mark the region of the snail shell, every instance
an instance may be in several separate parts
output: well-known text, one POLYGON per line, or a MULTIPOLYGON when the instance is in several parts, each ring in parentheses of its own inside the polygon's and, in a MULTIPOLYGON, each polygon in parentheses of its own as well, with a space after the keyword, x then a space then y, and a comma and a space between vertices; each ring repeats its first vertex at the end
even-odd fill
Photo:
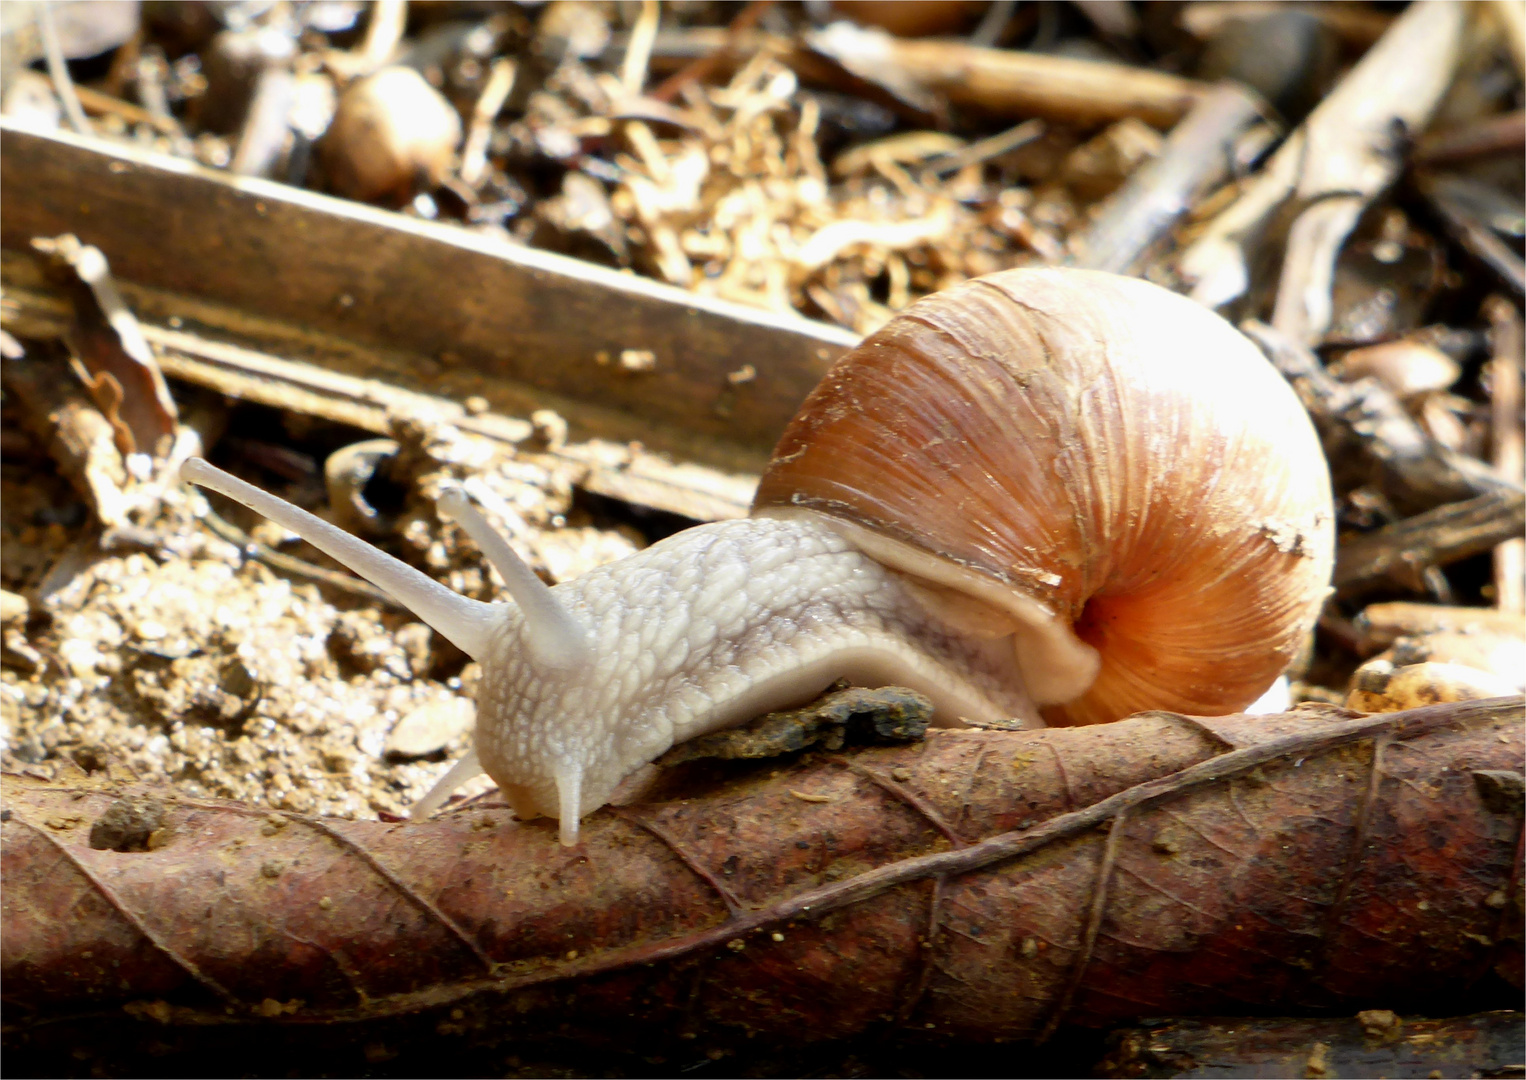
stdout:
POLYGON ((970 596, 1011 617, 1019 666, 1049 723, 1096 723, 1150 708, 1215 715, 1246 707, 1286 668, 1318 614, 1333 562, 1333 515, 1327 465, 1307 415, 1288 386, 1245 337, 1192 301, 1140 280, 1078 270, 1013 270, 967 282, 914 304, 835 365, 789 425, 756 494, 755 514, 825 514, 879 562, 970 596))

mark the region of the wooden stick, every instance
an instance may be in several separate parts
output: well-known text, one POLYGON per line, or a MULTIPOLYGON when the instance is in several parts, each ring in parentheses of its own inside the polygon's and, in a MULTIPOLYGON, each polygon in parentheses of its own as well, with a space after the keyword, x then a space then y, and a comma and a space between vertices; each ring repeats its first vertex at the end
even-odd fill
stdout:
POLYGON ((129 124, 147 124, 162 134, 173 136, 182 134, 183 130, 179 122, 169 115, 160 115, 150 110, 85 86, 74 86, 75 93, 86 114, 105 115, 116 115, 129 124))
POLYGON ((75 132, 88 135, 93 131, 86 118, 62 50, 51 5, 47 2, 36 5, 36 17, 44 48, 48 72, 61 103, 67 120, 75 132))
POLYGON ((1355 620, 1353 628, 1357 635, 1359 651, 1364 655, 1374 654, 1386 648, 1402 637, 1419 637, 1442 632, 1458 632, 1520 637, 1524 633, 1520 618, 1490 608, 1449 606, 1403 601, 1370 604, 1355 620))
POLYGON ((980 140, 930 160, 927 166, 934 175, 943 176, 997 157, 1042 137, 1048 128, 1042 120, 1027 120, 1007 130, 980 140))
MULTIPOLYGON (((1523 320, 1514 305, 1499 297, 1491 297, 1484 306, 1493 330, 1494 358, 1490 361, 1491 413, 1493 436, 1493 463, 1502 476, 1520 481, 1526 465, 1526 454, 1523 450, 1522 412, 1523 398, 1523 320)), ((1526 539, 1516 537, 1499 545, 1494 551, 1495 605, 1499 611, 1519 616, 1526 611, 1526 539)))
POLYGON ((377 0, 372 6, 371 17, 360 54, 367 72, 375 70, 387 63, 395 53, 403 35, 407 18, 407 0, 377 0))
POLYGON ((1256 96, 1237 84, 1225 83, 1204 96, 1171 132, 1159 157, 1138 169, 1122 188, 1107 199, 1098 217, 1078 240, 1078 266, 1131 274, 1144 254, 1180 220, 1198 199, 1229 175, 1235 141, 1263 110, 1256 96))
POLYGON ((807 45, 859 76, 878 82, 876 75, 891 72, 925 91, 945 96, 949 102, 1001 115, 1038 116, 1079 124, 1096 124, 1133 116, 1162 129, 1176 124, 1208 90, 1206 84, 1159 72, 1118 64, 975 46, 956 41, 899 39, 877 30, 838 23, 806 35, 807 45))
POLYGON ((163 323, 172 316, 199 324, 208 337, 257 342, 264 352, 308 357, 363 379, 380 378, 440 397, 484 396, 501 412, 556 408, 577 431, 664 450, 734 472, 760 467, 789 418, 835 357, 859 339, 849 331, 690 293, 572 259, 254 178, 236 178, 133 146, 20 129, 0 118, 0 201, 7 258, 37 237, 85 227, 81 206, 88 206, 89 240, 108 254, 143 319, 163 323), (659 370, 638 379, 610 378, 603 364, 630 348, 651 350, 659 370), (759 377, 735 390, 726 382, 740 334, 759 377), (727 390, 738 402, 734 414, 722 415, 715 402, 727 390))
POLYGON ((1518 295, 1526 295, 1526 262, 1487 226, 1455 191, 1460 185, 1454 177, 1418 175, 1417 186, 1453 236, 1466 250, 1498 274, 1502 281, 1518 295))
POLYGON ((1179 272, 1192 286, 1192 297, 1209 306, 1219 306, 1240 296, 1249 285, 1249 267, 1264 242, 1275 214, 1290 199, 1302 212, 1290 231, 1273 325, 1296 340, 1309 344, 1322 334, 1330 319, 1330 285, 1335 254, 1366 204, 1394 180, 1402 163, 1393 140, 1396 129, 1421 131, 1452 78, 1469 9, 1440 0, 1421 0, 1410 7, 1272 158, 1255 182, 1184 252, 1178 263, 1179 272))
POLYGON ((1526 530, 1526 496, 1519 492, 1497 491, 1423 513, 1363 535, 1339 547, 1333 581, 1338 593, 1351 594, 1395 580, 1418 590, 1424 585, 1421 576, 1428 567, 1447 564, 1491 549, 1526 530))
POLYGON ((1348 384, 1333 379, 1310 350, 1263 324, 1249 319, 1239 326, 1263 351, 1293 387, 1320 430, 1332 461, 1362 460, 1371 462, 1384 494, 1405 512, 1418 512, 1441 504, 1463 500, 1500 488, 1520 490, 1480 461, 1451 451, 1432 440, 1407 413, 1392 393, 1371 379, 1348 384))
POLYGON ((1429 165, 1448 164, 1483 156, 1499 154, 1520 154, 1526 147, 1526 111, 1517 110, 1482 119, 1456 128, 1428 134, 1419 141, 1414 154, 1414 163, 1429 165))
POLYGON ((640 13, 632 30, 621 70, 621 82, 624 93, 631 98, 639 94, 646 81, 653 40, 656 36, 660 14, 658 0, 641 0, 640 13))
POLYGON ((1296 339, 1312 343, 1324 333, 1332 318, 1331 292, 1336 258, 1345 239, 1372 198, 1394 181, 1401 165, 1392 142, 1396 124, 1410 131, 1422 130, 1453 79, 1468 11, 1462 6, 1429 0, 1413 5, 1309 119, 1307 151, 1295 193, 1304 208, 1290 230, 1271 324, 1296 339))
POLYGON ((485 172, 493 122, 513 89, 517 73, 517 65, 511 58, 500 58, 493 61, 488 79, 474 107, 457 174, 465 184, 475 186, 482 180, 485 172))
POLYGON ((239 176, 263 176, 270 175, 280 155, 289 130, 287 118, 296 93, 296 77, 279 62, 268 61, 258 76, 228 170, 239 176))
POLYGON ((1382 37, 1394 20, 1391 14, 1353 6, 1329 4, 1286 3, 1269 0, 1197 0, 1186 5, 1178 17, 1179 24, 1189 33, 1200 40, 1207 41, 1219 35, 1230 22, 1255 19, 1293 8, 1317 18, 1350 49, 1366 49, 1382 37))
MULTIPOLYGON (((801 49, 786 37, 753 31, 734 34, 726 28, 696 28, 657 34, 652 59, 671 63, 731 52, 745 56, 767 48, 809 81, 821 74, 821 56, 828 57, 858 76, 883 85, 874 73, 896 72, 921 91, 946 95, 949 101, 1002 115, 1037 116, 1087 125, 1133 116, 1165 129, 1182 119, 1209 85, 1164 73, 1124 65, 984 47, 946 40, 905 40, 849 24, 837 24, 808 36, 809 51, 801 49)), ((622 47, 621 34, 611 39, 611 52, 622 47)))

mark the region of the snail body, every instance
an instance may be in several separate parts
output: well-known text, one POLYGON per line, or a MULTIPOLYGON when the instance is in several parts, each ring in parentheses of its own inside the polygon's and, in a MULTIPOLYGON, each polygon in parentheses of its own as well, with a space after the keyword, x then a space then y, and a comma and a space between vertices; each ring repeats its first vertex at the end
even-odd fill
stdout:
POLYGON ((605 803, 623 778, 681 741, 807 701, 841 677, 859 685, 902 684, 930 696, 940 725, 1015 719, 1026 724, 1107 722, 1151 707, 1214 715, 1252 703, 1287 665, 1318 613, 1332 568, 1333 525, 1327 468, 1311 425, 1292 392, 1253 346, 1213 313, 1151 284, 1090 271, 1018 270, 987 276, 917 302, 837 362, 788 427, 759 486, 752 518, 699 526, 554 588, 545 587, 456 490, 439 501, 503 575, 513 603, 470 601, 335 527, 196 460, 184 474, 273 518, 380 586, 483 665, 475 748, 414 811, 426 812, 478 769, 491 775, 520 816, 557 816, 563 843, 575 843, 579 819, 605 803))

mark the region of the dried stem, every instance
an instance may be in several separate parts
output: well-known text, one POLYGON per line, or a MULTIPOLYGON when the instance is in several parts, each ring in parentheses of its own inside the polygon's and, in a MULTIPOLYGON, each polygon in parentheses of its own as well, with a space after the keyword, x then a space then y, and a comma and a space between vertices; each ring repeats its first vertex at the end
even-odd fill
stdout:
POLYGON ((1229 176, 1236 141, 1263 109, 1256 97, 1236 84, 1214 87, 1171 132, 1158 158, 1138 169, 1122 188, 1108 199, 1096 220, 1077 242, 1077 265, 1119 273, 1132 273, 1145 253, 1179 221, 1205 193, 1229 176))
POLYGON ((646 81, 649 61, 658 26, 660 13, 658 0, 641 0, 640 13, 632 30, 621 70, 621 82, 625 94, 630 97, 638 96, 646 81))
MULTIPOLYGON (((1494 340, 1494 357, 1490 363, 1491 415, 1493 438, 1493 465, 1502 476, 1520 482, 1526 465, 1526 455, 1523 451, 1522 411, 1523 403, 1523 329, 1521 316, 1514 305, 1495 296, 1486 304, 1486 313, 1492 325, 1494 340)), ((1501 612, 1519 615, 1526 609, 1526 540, 1517 536, 1500 544, 1494 553, 1495 603, 1501 612)))
POLYGON ((458 172, 462 182, 474 186, 481 181, 485 173, 493 122, 511 93, 517 73, 517 64, 507 57, 494 60, 486 83, 474 106, 469 128, 465 141, 458 172))
POLYGON ((1463 126, 1428 134, 1415 146, 1414 161, 1417 165, 1442 165, 1498 154, 1519 154, 1526 149, 1526 111, 1518 110, 1485 118, 1463 126))
POLYGON ((1417 185, 1448 230, 1462 247, 1498 274, 1501 280, 1519 296, 1526 295, 1526 262, 1506 243, 1497 236, 1454 192, 1457 182, 1454 178, 1432 176, 1417 176, 1417 185))
POLYGON ((1002 115, 1038 116, 1082 124, 1097 123, 1134 116, 1160 128, 1170 127, 1184 116, 1207 89, 1206 84, 1155 71, 1123 65, 1005 49, 992 49, 945 40, 898 39, 880 31, 838 23, 807 35, 809 47, 843 65, 848 71, 872 81, 893 80, 925 93, 944 95, 953 104, 975 107, 1002 115))
POLYGON ((1235 203, 1218 215, 1178 261, 1180 272, 1193 286, 1193 297, 1212 307, 1237 298, 1249 286, 1250 266, 1265 241, 1278 211, 1287 203, 1299 216, 1291 228, 1272 324, 1301 344, 1314 342, 1329 324, 1332 263, 1347 233, 1367 204, 1394 180, 1402 163, 1395 132, 1422 130, 1452 78, 1469 9, 1439 0, 1422 0, 1410 6, 1275 155, 1235 203))
POLYGON ((50 0, 36 4, 37 19, 49 74, 63 107, 65 115, 74 131, 87 135, 92 133, 67 66, 58 35, 50 0))
POLYGON ((1349 595, 1393 580, 1418 590, 1425 585, 1421 576, 1426 570, 1484 552, 1509 539, 1519 537, 1526 525, 1526 494, 1496 490, 1463 502, 1446 505, 1368 533, 1340 546, 1333 581, 1338 592, 1349 595))
POLYGON ((1258 345, 1293 387, 1320 429, 1331 461, 1350 460, 1352 450, 1374 463, 1384 493, 1405 512, 1418 512, 1441 504, 1470 498, 1495 490, 1520 490, 1485 464, 1453 452, 1435 442, 1415 423, 1391 392, 1370 379, 1354 384, 1341 383, 1327 372, 1312 351, 1263 323, 1248 319, 1239 328, 1258 345))

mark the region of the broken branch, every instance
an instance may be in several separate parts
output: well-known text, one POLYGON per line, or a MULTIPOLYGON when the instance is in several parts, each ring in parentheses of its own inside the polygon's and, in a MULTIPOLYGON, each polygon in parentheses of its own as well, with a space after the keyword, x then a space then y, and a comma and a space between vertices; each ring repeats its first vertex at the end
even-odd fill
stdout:
POLYGON ((1338 592, 1350 594, 1393 580, 1417 590, 1424 586, 1420 576, 1428 567, 1443 565, 1493 549, 1496 545, 1520 536, 1526 525, 1526 496, 1519 492, 1493 491, 1463 502, 1446 505, 1362 535, 1339 546, 1333 582, 1338 592))

